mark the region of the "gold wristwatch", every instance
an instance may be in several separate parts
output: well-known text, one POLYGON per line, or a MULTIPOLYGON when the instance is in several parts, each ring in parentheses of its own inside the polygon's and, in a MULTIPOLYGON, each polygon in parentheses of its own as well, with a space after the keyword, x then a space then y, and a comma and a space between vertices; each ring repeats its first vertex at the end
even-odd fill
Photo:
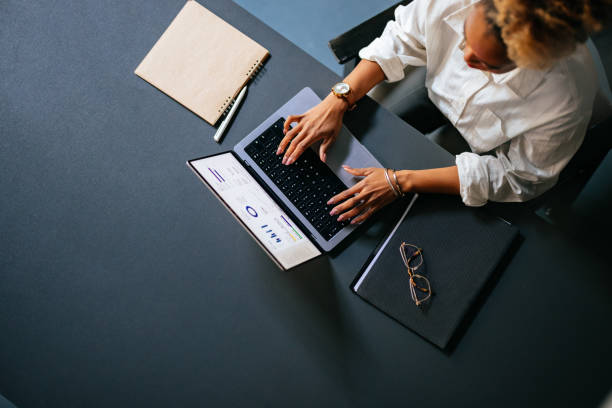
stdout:
MULTIPOLYGON (((350 85, 344 82, 339 82, 332 86, 331 91, 335 96, 341 98, 345 100, 349 103, 348 96, 351 92, 351 90, 350 85)), ((351 111, 356 108, 356 104, 351 105, 348 110, 351 111)))

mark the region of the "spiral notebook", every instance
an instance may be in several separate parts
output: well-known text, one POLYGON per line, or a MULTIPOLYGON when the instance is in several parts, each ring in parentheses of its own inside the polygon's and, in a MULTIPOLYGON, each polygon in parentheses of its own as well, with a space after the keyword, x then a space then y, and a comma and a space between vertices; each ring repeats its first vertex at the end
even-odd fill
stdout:
POLYGON ((457 199, 446 196, 422 196, 411 202, 394 228, 371 255, 351 285, 352 290, 370 304, 440 348, 445 349, 467 325, 492 288, 493 278, 502 271, 505 263, 513 254, 513 244, 517 243, 518 229, 504 221, 486 213, 482 209, 466 207, 457 199), (418 272, 425 275, 431 284, 432 297, 421 306, 416 306, 410 295, 410 280, 398 249, 403 241, 422 248, 424 265, 418 272))
POLYGON ((268 51, 256 42, 193 0, 189 0, 184 6, 136 69, 135 74, 141 77, 212 125, 228 110, 239 92, 251 77, 255 75, 269 55, 268 51))

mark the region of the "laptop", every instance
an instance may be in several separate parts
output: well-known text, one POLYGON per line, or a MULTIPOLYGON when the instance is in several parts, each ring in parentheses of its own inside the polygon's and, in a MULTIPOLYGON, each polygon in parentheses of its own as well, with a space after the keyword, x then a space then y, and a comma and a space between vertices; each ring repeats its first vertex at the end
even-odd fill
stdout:
POLYGON ((333 196, 357 183, 361 179, 351 175, 342 168, 344 164, 354 167, 383 167, 365 147, 343 126, 337 139, 327 152, 326 163, 320 162, 317 143, 305 151, 296 162, 288 166, 282 165, 282 155, 275 155, 278 145, 284 136, 282 131, 285 120, 289 115, 305 112, 322 101, 311 88, 304 88, 245 137, 229 151, 190 160, 186 163, 283 271, 297 266, 333 249, 358 228, 347 221, 337 222, 337 216, 328 215, 333 206, 328 206, 327 201, 333 196))

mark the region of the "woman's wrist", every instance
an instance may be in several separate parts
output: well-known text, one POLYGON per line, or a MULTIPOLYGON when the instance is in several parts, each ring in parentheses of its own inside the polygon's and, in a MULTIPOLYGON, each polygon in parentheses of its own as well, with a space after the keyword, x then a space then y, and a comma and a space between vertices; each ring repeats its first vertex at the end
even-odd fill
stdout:
POLYGON ((345 98, 341 97, 339 97, 330 92, 330 93, 326 98, 326 100, 331 108, 343 114, 347 111, 349 110, 350 106, 351 106, 349 101, 345 98))
POLYGON ((405 194, 413 192, 414 186, 413 179, 414 171, 410 170, 396 170, 396 174, 399 186, 401 187, 401 192, 405 194))

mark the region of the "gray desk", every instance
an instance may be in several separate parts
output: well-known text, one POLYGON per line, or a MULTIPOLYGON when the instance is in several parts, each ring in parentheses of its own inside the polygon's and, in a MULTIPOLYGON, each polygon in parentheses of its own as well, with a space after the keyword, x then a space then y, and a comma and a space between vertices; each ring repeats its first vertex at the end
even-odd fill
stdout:
MULTIPOLYGON (((445 354, 378 312, 348 291, 349 283, 394 216, 391 209, 338 252, 289 273, 281 273, 184 165, 186 159, 227 149, 305 84, 323 96, 338 77, 228 0, 206 0, 204 4, 271 50, 265 71, 253 85, 221 147, 212 142, 213 128, 131 73, 181 7, 182 1, 4 2, 0 7, 0 184, 2 193, 0 255, 0 392, 19 407, 122 406, 407 406, 595 406, 612 386, 612 286, 609 260, 592 255, 571 238, 560 236, 514 205, 492 207, 517 224, 526 238, 453 353, 445 354)), ((346 118, 348 125, 386 166, 419 168, 452 163, 452 158, 375 104, 366 101, 346 118)))

